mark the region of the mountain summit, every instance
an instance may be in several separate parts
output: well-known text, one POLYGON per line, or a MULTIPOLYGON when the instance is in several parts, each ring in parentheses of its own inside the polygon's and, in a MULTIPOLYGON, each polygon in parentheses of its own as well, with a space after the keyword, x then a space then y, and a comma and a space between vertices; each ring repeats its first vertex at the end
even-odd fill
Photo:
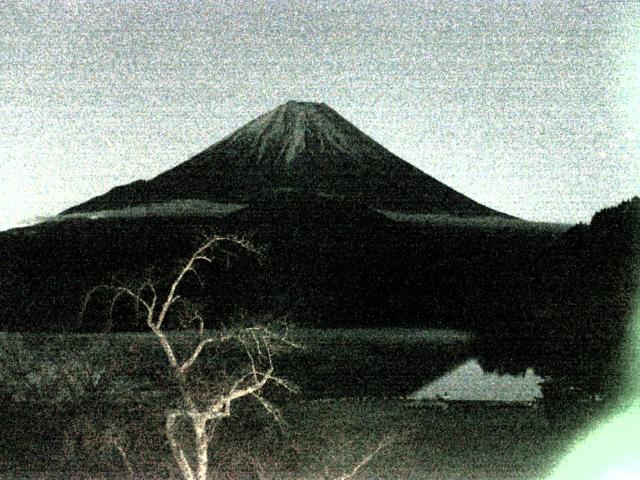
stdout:
POLYGON ((441 183, 395 155, 361 131, 324 103, 290 101, 252 120, 227 137, 186 161, 148 181, 141 180, 119 187, 64 212, 69 213, 123 208, 131 206, 187 199, 240 203, 275 201, 283 194, 304 194, 357 202, 374 208, 425 213, 439 213, 455 215, 506 216, 474 201, 441 183))

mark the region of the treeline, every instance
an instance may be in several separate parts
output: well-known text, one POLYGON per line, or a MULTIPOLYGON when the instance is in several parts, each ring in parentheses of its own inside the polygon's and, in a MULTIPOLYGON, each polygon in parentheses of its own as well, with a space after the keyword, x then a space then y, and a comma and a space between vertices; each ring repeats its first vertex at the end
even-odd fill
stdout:
POLYGON ((638 293, 640 273, 640 198, 635 197, 614 207, 604 209, 596 213, 588 225, 578 224, 562 235, 552 249, 540 258, 532 272, 533 283, 529 297, 530 305, 526 305, 527 297, 520 299, 522 309, 528 308, 531 315, 520 319, 501 331, 489 331, 487 345, 492 345, 491 350, 486 350, 485 363, 487 367, 521 372, 528 366, 535 366, 538 372, 552 378, 569 378, 586 390, 601 392, 615 392, 619 385, 621 369, 621 349, 632 313, 634 298, 638 293))
POLYGON ((473 329, 489 321, 511 322, 509 300, 521 292, 536 258, 556 241, 559 233, 522 225, 511 228, 482 228, 477 225, 433 224, 425 225, 395 222, 361 205, 314 197, 282 203, 261 203, 221 219, 190 217, 107 218, 98 220, 76 219, 32 227, 0 235, 0 248, 6 267, 0 286, 3 329, 17 330, 134 330, 138 327, 116 311, 113 321, 101 319, 97 312, 78 318, 86 293, 97 284, 134 285, 144 278, 166 281, 182 259, 186 258, 207 233, 232 234, 248 237, 264 252, 260 258, 236 257, 212 266, 209 272, 201 273, 204 287, 194 280, 187 295, 202 305, 212 322, 225 321, 242 311, 286 315, 292 323, 316 326, 358 326, 369 327, 410 325, 473 329))

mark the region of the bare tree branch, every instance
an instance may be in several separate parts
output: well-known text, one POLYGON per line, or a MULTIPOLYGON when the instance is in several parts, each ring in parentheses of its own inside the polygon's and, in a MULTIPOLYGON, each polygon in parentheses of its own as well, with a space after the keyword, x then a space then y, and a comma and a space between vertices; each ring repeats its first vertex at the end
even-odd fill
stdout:
POLYGON ((125 466, 129 475, 129 478, 133 480, 136 478, 135 471, 130 461, 125 449, 125 446, 123 446, 122 436, 116 431, 111 427, 104 432, 103 437, 107 445, 111 446, 117 451, 125 466))
POLYGON ((274 419, 278 424, 282 424, 282 416, 280 410, 274 405, 258 393, 252 393, 252 395, 274 419))
POLYGON ((351 471, 340 476, 334 480, 348 480, 354 478, 362 468, 366 465, 385 447, 391 442, 384 440, 382 440, 375 449, 364 457, 361 461, 357 463, 351 471))
POLYGON ((192 366, 194 362, 195 362, 205 346, 209 343, 212 343, 217 340, 210 337, 206 339, 199 342, 199 343, 191 355, 180 367, 180 371, 184 372, 192 366))
POLYGON ((152 331, 156 336, 168 360, 171 367, 179 371, 178 362, 172 347, 167 338, 164 332, 159 328, 151 321, 149 325, 152 331))

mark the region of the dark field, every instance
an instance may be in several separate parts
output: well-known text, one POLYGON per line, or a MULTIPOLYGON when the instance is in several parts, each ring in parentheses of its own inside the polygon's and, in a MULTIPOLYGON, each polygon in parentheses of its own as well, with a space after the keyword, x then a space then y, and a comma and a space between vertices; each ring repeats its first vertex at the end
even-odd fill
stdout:
MULTIPOLYGON (((546 422, 541 409, 512 406, 488 406, 480 404, 458 404, 445 409, 432 406, 417 407, 406 401, 377 399, 361 401, 352 400, 290 401, 283 405, 283 415, 288 423, 280 429, 248 405, 240 406, 237 415, 219 425, 211 448, 212 478, 260 478, 257 472, 262 471, 263 478, 335 478, 348 471, 382 442, 388 442, 359 475, 359 478, 428 479, 537 479, 549 472, 568 445, 569 433, 555 429, 546 422)), ((77 409, 44 410, 29 404, 12 404, 2 419, 2 478, 90 478, 127 476, 127 470, 114 445, 105 439, 118 437, 138 476, 148 478, 179 478, 173 466, 171 455, 161 430, 163 422, 162 414, 149 406, 104 405, 88 412, 77 409)))
MULTIPOLYGON (((495 405, 479 402, 413 402, 402 397, 438 377, 473 355, 473 337, 462 332, 401 329, 367 330, 304 330, 294 330, 291 336, 307 347, 278 361, 279 374, 298 383, 302 393, 288 396, 273 390, 270 396, 281 407, 284 421, 280 426, 253 401, 239 402, 231 418, 217 425, 211 447, 212 478, 299 479, 340 478, 382 442, 384 446, 355 478, 431 479, 541 479, 565 448, 572 432, 561 423, 548 423, 543 406, 495 405)), ((20 378, 3 378, 5 400, 0 421, 0 478, 131 478, 117 447, 123 448, 137 478, 179 478, 162 430, 165 396, 156 383, 162 376, 163 359, 153 337, 147 334, 122 334, 92 335, 3 334, 0 339, 5 357, 8 353, 31 374, 20 378)), ((173 336, 174 343, 188 342, 185 332, 173 336)))

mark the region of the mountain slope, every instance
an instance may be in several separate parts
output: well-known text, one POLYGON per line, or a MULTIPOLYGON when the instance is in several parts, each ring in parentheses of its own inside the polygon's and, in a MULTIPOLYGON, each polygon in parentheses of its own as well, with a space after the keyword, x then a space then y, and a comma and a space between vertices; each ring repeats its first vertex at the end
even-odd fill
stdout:
POLYGON ((290 101, 258 117, 222 140, 183 163, 148 181, 141 180, 114 189, 62 213, 71 213, 121 208, 150 203, 162 203, 183 199, 198 199, 219 202, 249 203, 256 202, 274 202, 292 192, 357 202, 374 208, 429 213, 442 213, 455 215, 508 216, 482 205, 439 182, 390 152, 358 129, 325 104, 290 101))

